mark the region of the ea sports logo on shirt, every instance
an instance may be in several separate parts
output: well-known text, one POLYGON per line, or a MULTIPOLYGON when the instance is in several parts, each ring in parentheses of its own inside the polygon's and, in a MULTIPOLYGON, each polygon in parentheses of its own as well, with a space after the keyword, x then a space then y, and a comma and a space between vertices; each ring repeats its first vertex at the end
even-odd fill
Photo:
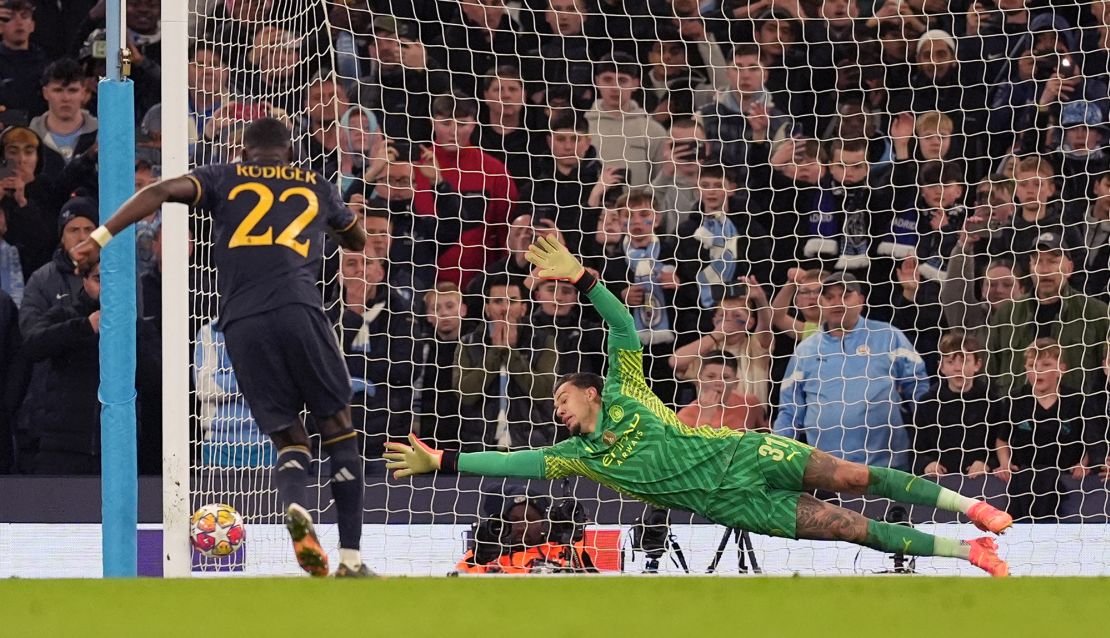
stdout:
POLYGON ((615 422, 619 422, 623 419, 625 415, 624 411, 622 407, 618 405, 612 405, 609 410, 609 416, 611 420, 615 422))

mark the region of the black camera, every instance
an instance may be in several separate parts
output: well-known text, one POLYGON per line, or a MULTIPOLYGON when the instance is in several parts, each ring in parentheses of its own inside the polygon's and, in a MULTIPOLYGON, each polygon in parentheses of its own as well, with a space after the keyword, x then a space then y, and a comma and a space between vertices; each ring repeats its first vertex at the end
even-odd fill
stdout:
POLYGON ((562 545, 571 545, 579 542, 583 539, 585 529, 590 517, 584 505, 575 499, 568 497, 564 497, 555 500, 548 512, 549 525, 547 541, 562 545))
POLYGON ((645 573, 657 573, 660 559, 669 550, 674 549, 676 559, 685 572, 690 572, 682 551, 670 530, 670 512, 666 509, 650 506, 643 515, 635 520, 630 532, 631 545, 634 550, 643 551, 647 558, 644 569, 645 573))

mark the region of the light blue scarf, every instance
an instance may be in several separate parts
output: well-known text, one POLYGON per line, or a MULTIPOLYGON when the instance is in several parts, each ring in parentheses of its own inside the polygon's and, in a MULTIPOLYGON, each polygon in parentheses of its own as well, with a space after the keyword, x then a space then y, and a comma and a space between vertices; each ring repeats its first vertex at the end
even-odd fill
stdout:
POLYGON ((633 247, 628 239, 625 240, 625 251, 634 284, 643 285, 647 288, 644 305, 631 309, 635 325, 642 341, 647 345, 673 342, 675 337, 671 325, 664 289, 658 285, 660 273, 665 264, 659 259, 660 249, 659 238, 655 238, 647 247, 633 247))
POLYGON ((736 270, 738 230, 724 212, 712 214, 703 214, 702 222, 693 236, 709 254, 708 264, 696 275, 699 288, 699 303, 702 308, 715 308, 719 300, 715 294, 725 284, 734 280, 736 270))

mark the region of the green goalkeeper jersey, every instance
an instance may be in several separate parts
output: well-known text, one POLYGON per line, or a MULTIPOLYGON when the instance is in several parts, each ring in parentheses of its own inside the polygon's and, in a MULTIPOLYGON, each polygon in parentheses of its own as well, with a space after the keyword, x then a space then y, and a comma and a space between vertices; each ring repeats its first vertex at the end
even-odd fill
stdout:
POLYGON ((460 455, 458 467, 460 472, 548 479, 580 475, 635 498, 663 507, 705 512, 710 509, 714 492, 725 482, 727 470, 745 433, 727 429, 686 426, 648 387, 643 371, 643 352, 630 312, 612 293, 599 283, 587 294, 609 326, 609 367, 602 395, 602 411, 595 431, 540 450, 506 453, 476 453, 460 455))

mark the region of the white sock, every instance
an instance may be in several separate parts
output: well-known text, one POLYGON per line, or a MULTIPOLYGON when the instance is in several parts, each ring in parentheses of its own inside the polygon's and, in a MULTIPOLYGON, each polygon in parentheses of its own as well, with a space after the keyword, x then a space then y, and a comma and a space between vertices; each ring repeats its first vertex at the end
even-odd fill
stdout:
POLYGON ((339 548, 340 559, 340 563, 350 568, 361 568, 362 562, 359 549, 353 549, 339 548))
POLYGON ((979 500, 964 496, 954 491, 942 488, 938 497, 936 507, 943 510, 958 512, 966 514, 979 500))

